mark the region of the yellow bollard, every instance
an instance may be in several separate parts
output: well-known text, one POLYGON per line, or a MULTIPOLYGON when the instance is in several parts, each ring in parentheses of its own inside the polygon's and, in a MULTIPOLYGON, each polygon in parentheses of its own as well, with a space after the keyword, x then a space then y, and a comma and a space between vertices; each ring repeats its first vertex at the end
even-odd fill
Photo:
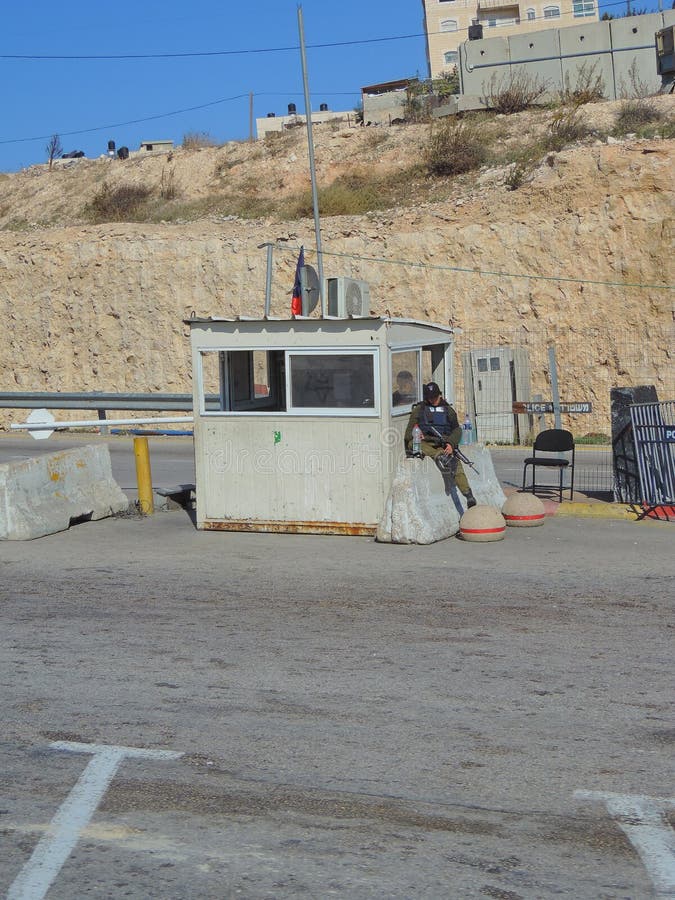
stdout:
POLYGON ((151 468, 148 441, 147 437, 142 436, 138 437, 134 437, 134 447, 138 492, 138 503, 141 514, 146 515, 152 515, 154 511, 151 468))

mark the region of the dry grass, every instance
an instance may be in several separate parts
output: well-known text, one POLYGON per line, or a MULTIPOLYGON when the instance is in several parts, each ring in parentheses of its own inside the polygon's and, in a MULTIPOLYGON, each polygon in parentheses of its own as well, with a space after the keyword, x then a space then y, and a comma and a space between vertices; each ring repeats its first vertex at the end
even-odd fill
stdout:
POLYGON ((144 212, 152 195, 151 189, 145 185, 130 184, 122 185, 113 188, 107 182, 102 187, 87 206, 85 212, 90 219, 96 223, 126 221, 144 221, 144 212))
POLYGON ((444 122, 431 131, 425 157, 426 166, 430 175, 443 177, 458 175, 478 168, 486 161, 488 153, 485 138, 476 122, 471 120, 453 120, 444 122))

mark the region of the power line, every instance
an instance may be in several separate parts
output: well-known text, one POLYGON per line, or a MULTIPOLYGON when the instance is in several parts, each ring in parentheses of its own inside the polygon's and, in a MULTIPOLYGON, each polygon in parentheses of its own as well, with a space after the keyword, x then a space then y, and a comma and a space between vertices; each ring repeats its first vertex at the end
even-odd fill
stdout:
MULTIPOLYGON (((615 287, 666 290, 675 290, 675 285, 664 285, 640 283, 633 283, 575 278, 564 276, 539 275, 530 273, 483 270, 477 267, 465 267, 425 263, 414 261, 361 256, 322 249, 323 255, 331 256, 366 262, 373 262, 420 268, 426 270, 456 272, 501 278, 524 279, 615 287)), ((287 252, 299 253, 300 248, 279 244, 274 244, 274 248, 287 252)), ((316 252, 309 248, 305 244, 305 252, 316 252)))
MULTIPOLYGON (((236 50, 188 51, 136 54, 131 53, 123 54, 89 54, 85 55, 75 54, 71 55, 61 54, 0 54, 0 59, 9 60, 39 60, 100 61, 142 59, 167 59, 260 54, 299 51, 299 45, 262 48, 253 48, 236 50)), ((320 49, 380 43, 425 37, 425 33, 414 33, 405 35, 398 35, 378 38, 358 39, 348 41, 308 44, 306 49, 320 49)))
MULTIPOLYGON (((112 129, 134 124, 138 124, 202 109, 244 98, 248 98, 249 94, 241 94, 227 98, 223 98, 183 109, 136 119, 118 123, 65 132, 59 132, 59 136, 64 137, 91 133, 104 130, 112 129)), ((52 134, 38 136, 12 139, 0 140, 0 145, 3 145, 49 139, 52 134)))
MULTIPOLYGON (((225 49, 209 51, 184 51, 148 53, 102 54, 0 54, 0 60, 51 61, 93 61, 200 58, 277 53, 299 51, 299 44, 274 47, 239 49, 225 49)), ((423 38, 434 35, 460 33, 469 29, 460 29, 456 32, 419 32, 400 35, 307 44, 307 49, 324 49, 365 45, 423 38)), ((602 9, 624 5, 625 0, 615 0, 615 2, 602 4, 602 9)), ((552 23, 561 17, 550 18, 543 15, 526 21, 546 20, 552 23)), ((573 12, 567 12, 562 15, 573 15, 573 12)))

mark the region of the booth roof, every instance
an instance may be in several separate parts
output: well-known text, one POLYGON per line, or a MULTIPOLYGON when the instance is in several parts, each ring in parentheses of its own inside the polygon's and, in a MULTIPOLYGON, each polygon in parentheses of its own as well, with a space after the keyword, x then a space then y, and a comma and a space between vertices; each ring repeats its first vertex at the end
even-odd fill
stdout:
POLYGON ((297 316, 285 317, 267 316, 261 317, 249 317, 245 316, 223 317, 218 316, 200 317, 195 316, 183 320, 184 324, 203 324, 223 322, 236 323, 234 322, 257 323, 262 325, 268 322, 285 322, 289 324, 301 323, 320 324, 327 321, 332 322, 342 322, 347 324, 353 321, 366 321, 374 323, 385 323, 406 324, 431 328, 435 330, 446 332, 450 334, 461 333, 461 329, 457 329, 446 325, 415 319, 384 316, 351 316, 347 318, 331 316, 325 316, 321 318, 297 316))

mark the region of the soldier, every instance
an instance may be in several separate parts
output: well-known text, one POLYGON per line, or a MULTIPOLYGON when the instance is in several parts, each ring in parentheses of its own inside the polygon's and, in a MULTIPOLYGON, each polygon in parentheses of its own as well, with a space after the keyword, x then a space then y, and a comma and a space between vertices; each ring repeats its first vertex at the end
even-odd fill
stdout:
POLYGON ((423 386, 423 401, 413 406, 405 435, 405 447, 408 454, 412 454, 412 431, 415 424, 419 426, 423 435, 421 449, 422 455, 432 457, 443 475, 451 478, 466 499, 468 508, 474 507, 476 503, 461 463, 454 455, 454 450, 459 444, 462 431, 455 410, 442 396, 439 386, 434 381, 423 386))

